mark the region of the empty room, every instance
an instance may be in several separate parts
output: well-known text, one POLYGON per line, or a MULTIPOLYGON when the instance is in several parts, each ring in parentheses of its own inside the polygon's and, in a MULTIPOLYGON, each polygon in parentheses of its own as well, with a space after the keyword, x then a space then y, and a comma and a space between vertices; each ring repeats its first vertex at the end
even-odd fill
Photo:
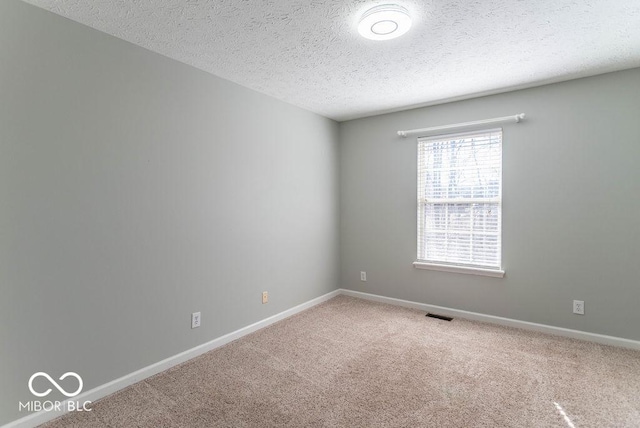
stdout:
POLYGON ((66 427, 640 427, 640 3, 636 0, 541 0, 537 1, 461 0, 0 0, 0 427, 66 427))

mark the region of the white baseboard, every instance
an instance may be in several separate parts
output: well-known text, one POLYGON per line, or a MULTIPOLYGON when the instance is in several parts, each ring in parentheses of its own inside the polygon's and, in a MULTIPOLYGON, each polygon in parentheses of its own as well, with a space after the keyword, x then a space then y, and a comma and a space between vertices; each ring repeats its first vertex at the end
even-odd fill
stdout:
MULTIPOLYGON (((440 314, 512 327, 615 346, 640 350, 640 341, 633 340, 528 322, 427 304, 344 289, 338 289, 250 325, 178 354, 92 389, 77 396, 70 400, 75 402, 96 401, 133 384, 228 343, 328 300, 338 295, 345 295, 377 302, 417 309, 427 312, 436 312, 440 314)), ((40 411, 26 416, 1 427, 4 428, 32 428, 61 416, 63 412, 50 412, 40 411)))
POLYGON ((345 289, 339 289, 340 294, 393 305, 417 309, 427 312, 436 312, 439 314, 495 324, 550 334, 593 342, 601 344, 640 350, 640 341, 633 340, 570 329, 529 322, 489 315, 450 308, 393 298, 345 289))
MULTIPOLYGON (((95 401, 161 372, 242 337, 328 300, 340 294, 340 290, 335 290, 331 292, 257 322, 198 346, 158 362, 78 395, 69 400, 76 402, 95 401)), ((67 412, 41 411, 26 416, 3 426, 2 428, 32 428, 61 416, 67 412)), ((65 403, 61 408, 67 408, 65 403)))

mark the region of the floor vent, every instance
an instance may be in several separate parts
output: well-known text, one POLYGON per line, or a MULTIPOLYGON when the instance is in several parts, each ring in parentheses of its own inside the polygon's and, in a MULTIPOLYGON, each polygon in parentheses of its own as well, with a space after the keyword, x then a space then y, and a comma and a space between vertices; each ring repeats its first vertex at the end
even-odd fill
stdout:
POLYGON ((430 313, 428 313, 427 312, 426 317, 429 317, 443 320, 448 321, 452 321, 453 319, 454 318, 442 315, 430 313))

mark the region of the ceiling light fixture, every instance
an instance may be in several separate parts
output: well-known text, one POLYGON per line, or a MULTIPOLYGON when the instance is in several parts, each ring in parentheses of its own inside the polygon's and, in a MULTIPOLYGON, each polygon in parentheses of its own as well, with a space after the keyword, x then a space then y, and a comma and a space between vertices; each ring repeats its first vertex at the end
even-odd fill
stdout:
POLYGON ((406 33, 411 26, 411 20, 408 10, 401 6, 393 4, 386 4, 374 7, 366 11, 363 15, 358 26, 359 33, 365 38, 373 40, 389 40, 400 36, 406 33))

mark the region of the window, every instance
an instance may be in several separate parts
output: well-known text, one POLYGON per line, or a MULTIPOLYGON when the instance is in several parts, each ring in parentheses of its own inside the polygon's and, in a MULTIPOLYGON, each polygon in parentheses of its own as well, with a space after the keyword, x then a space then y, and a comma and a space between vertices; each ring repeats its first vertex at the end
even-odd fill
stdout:
POLYGON ((501 277, 504 273, 501 269, 501 205, 502 183, 502 129, 486 130, 418 139, 418 200, 417 267, 433 268, 442 270, 484 274, 501 277))

